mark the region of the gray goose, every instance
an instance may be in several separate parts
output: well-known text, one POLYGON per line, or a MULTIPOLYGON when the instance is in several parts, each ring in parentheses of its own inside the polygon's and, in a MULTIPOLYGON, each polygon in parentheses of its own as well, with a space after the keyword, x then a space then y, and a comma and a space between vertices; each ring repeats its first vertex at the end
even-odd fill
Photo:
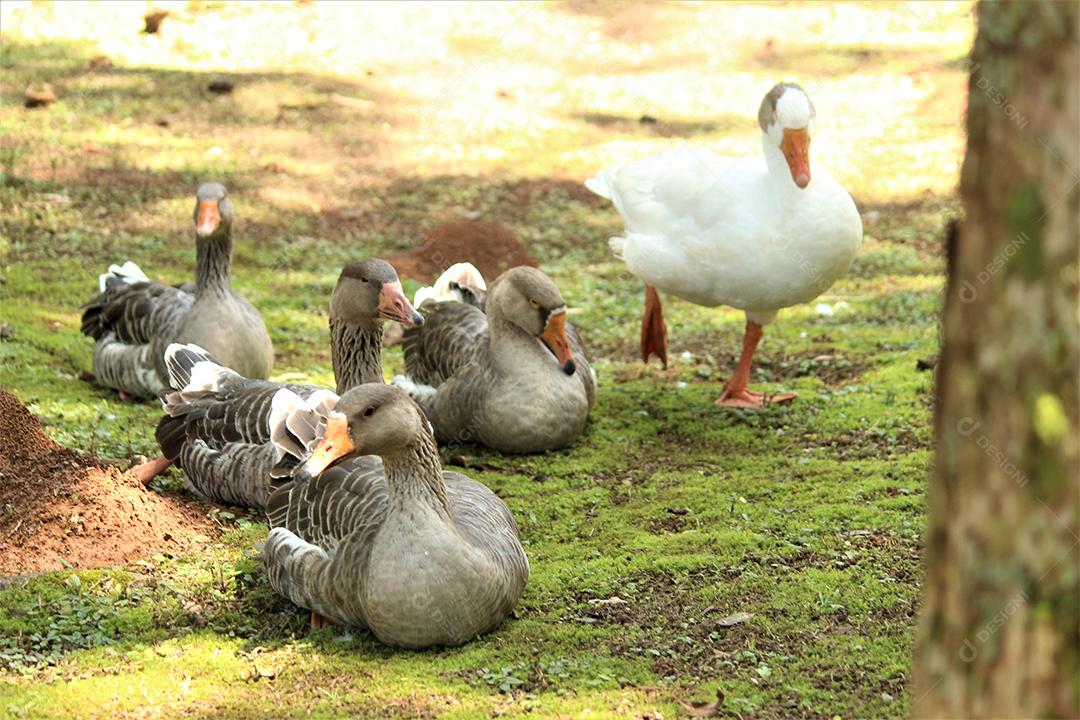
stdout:
MULTIPOLYGON (((155 465, 137 473, 144 482, 175 461, 185 472, 189 489, 207 500, 257 509, 265 507, 274 455, 268 424, 274 393, 285 387, 305 398, 320 388, 309 385, 287 384, 247 378, 218 364, 214 357, 195 345, 170 345, 165 355, 173 391, 164 396, 165 417, 160 421, 155 435, 164 457, 155 465)), ((365 382, 383 382, 380 353, 383 319, 391 319, 410 326, 424 322, 405 297, 395 270, 383 260, 370 259, 350 263, 342 270, 330 301, 331 355, 338 393, 365 382)))
POLYGON ((516 524, 507 506, 487 487, 463 475, 442 470, 435 441, 421 409, 399 388, 380 384, 364 384, 337 397, 327 391, 304 400, 284 389, 275 396, 271 431, 282 456, 276 472, 292 475, 271 494, 266 511, 272 527, 264 547, 264 561, 271 585, 292 602, 312 611, 313 626, 318 626, 320 616, 339 624, 367 628, 385 644, 411 648, 460 645, 501 625, 527 585, 529 567, 516 524))
POLYGON ((394 383, 404 388, 425 411, 440 443, 477 442, 504 452, 530 453, 567 447, 580 435, 595 400, 596 379, 578 336, 566 320, 566 305, 557 287, 543 272, 531 267, 518 267, 501 274, 487 291, 483 310, 465 302, 426 300, 421 307, 426 319, 424 327, 407 330, 403 338, 407 376, 396 376, 394 383))
POLYGON ((116 266, 100 278, 101 293, 84 307, 81 330, 96 341, 93 357, 93 371, 97 384, 118 390, 123 400, 129 396, 143 398, 159 395, 168 389, 169 376, 164 361, 164 350, 171 342, 194 343, 211 352, 220 363, 250 378, 268 378, 273 362, 273 348, 260 314, 246 299, 232 290, 231 277, 232 229, 235 212, 224 187, 218 183, 206 183, 198 187, 194 215, 196 235, 196 282, 173 286, 151 281, 131 262, 116 266))

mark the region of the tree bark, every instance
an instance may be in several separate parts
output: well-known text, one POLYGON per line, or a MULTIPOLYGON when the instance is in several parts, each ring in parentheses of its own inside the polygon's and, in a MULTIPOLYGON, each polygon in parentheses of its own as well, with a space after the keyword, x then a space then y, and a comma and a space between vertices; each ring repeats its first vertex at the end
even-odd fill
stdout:
POLYGON ((978 7, 978 30, 969 69, 968 146, 959 187, 966 218, 949 243, 949 273, 943 321, 943 352, 937 377, 936 464, 930 490, 925 579, 911 685, 911 707, 914 717, 1077 717, 1080 713, 1080 602, 1078 417, 1078 252, 1080 200, 1080 60, 1080 3, 983 2, 978 7))

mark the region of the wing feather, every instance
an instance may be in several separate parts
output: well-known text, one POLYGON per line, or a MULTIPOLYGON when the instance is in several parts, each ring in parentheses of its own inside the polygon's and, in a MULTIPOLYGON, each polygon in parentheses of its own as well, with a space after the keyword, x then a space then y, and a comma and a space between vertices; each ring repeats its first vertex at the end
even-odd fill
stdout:
POLYGON ((463 367, 474 364, 487 354, 490 338, 487 318, 483 311, 472 305, 459 302, 440 302, 428 301, 420 308, 425 320, 423 326, 407 329, 403 341, 407 375, 415 382, 433 386, 439 385, 463 367))

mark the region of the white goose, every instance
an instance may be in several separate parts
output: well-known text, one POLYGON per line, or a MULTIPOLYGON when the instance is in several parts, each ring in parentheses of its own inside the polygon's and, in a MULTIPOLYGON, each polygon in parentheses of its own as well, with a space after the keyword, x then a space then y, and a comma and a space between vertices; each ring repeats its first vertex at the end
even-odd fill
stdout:
POLYGON ((703 306, 727 305, 745 310, 747 322, 740 362, 716 403, 721 406, 760 408, 767 402, 787 402, 796 396, 790 392, 768 396, 747 389, 752 356, 762 335, 762 326, 774 320, 779 309, 815 299, 847 271, 862 240, 862 222, 851 196, 834 179, 817 169, 811 180, 809 147, 814 108, 804 90, 794 83, 779 83, 765 95, 757 115, 762 132, 763 158, 721 158, 700 147, 682 147, 650 158, 607 169, 585 183, 590 190, 612 200, 625 222, 626 236, 610 239, 610 246, 632 272, 646 282, 646 299, 641 338, 642 359, 655 353, 666 366, 666 330, 657 288, 703 306))

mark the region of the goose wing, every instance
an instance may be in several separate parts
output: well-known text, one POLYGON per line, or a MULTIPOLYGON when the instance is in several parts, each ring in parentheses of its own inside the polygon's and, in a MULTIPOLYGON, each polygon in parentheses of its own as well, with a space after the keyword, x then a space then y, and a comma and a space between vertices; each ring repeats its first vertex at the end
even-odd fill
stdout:
POLYGON ((165 372, 160 356, 166 342, 177 333, 194 302, 194 295, 185 289, 148 281, 139 268, 130 262, 122 266, 114 266, 100 278, 101 293, 83 307, 81 331, 94 339, 93 369, 97 383, 141 397, 156 396, 165 390, 165 372))
POLYGON ((98 341, 111 332, 121 342, 128 344, 147 344, 158 338, 174 337, 194 301, 194 294, 184 289, 155 282, 137 282, 133 283, 118 283, 108 286, 99 295, 84 306, 81 327, 83 333, 98 341))
POLYGON ((258 509, 265 507, 270 487, 270 472, 277 459, 270 435, 270 420, 274 394, 284 387, 306 398, 317 390, 313 386, 290 385, 246 378, 214 361, 213 357, 199 346, 174 344, 166 350, 165 357, 172 389, 164 398, 165 415, 159 423, 155 435, 164 456, 176 462, 184 470, 189 489, 197 495, 212 501, 258 509))
POLYGON ((403 341, 407 374, 414 382, 437 387, 463 367, 474 364, 487 353, 490 341, 490 335, 487 318, 483 311, 472 305, 459 302, 444 302, 426 301, 421 308, 425 321, 422 326, 408 329, 405 333, 403 341))

